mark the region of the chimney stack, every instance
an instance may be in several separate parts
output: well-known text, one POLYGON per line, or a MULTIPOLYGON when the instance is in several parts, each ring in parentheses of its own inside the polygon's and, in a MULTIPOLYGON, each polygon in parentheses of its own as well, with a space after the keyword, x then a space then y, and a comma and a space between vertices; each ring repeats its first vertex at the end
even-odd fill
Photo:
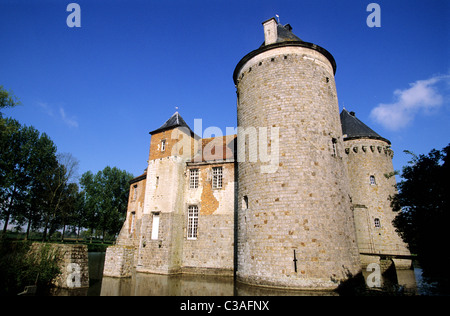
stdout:
POLYGON ((264 22, 263 21, 264 31, 265 41, 265 45, 269 45, 275 43, 277 39, 278 36, 277 31, 277 22, 275 18, 272 18, 268 20, 264 22))

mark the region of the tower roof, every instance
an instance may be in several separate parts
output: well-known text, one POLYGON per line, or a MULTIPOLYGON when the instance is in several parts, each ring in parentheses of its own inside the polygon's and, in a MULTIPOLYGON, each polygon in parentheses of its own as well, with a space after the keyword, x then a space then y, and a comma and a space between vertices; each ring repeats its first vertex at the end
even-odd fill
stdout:
POLYGON ((357 139, 365 138, 374 139, 378 139, 386 142, 390 144, 390 141, 382 137, 377 133, 370 128, 356 117, 354 112, 349 112, 344 108, 340 114, 341 125, 342 127, 342 132, 344 136, 344 140, 357 139))
MULTIPOLYGON (((292 28, 290 24, 283 25, 279 23, 278 22, 276 26, 277 30, 277 34, 276 43, 286 42, 291 41, 297 41, 304 42, 298 37, 292 33, 292 28)), ((266 46, 265 42, 260 46, 262 47, 266 46)))
POLYGON ((289 46, 295 46, 307 48, 315 50, 323 55, 328 59, 331 64, 334 73, 336 73, 336 63, 333 56, 325 49, 315 44, 303 41, 298 37, 292 33, 292 28, 290 24, 282 25, 276 21, 274 17, 262 23, 264 24, 273 20, 272 25, 276 22, 276 27, 272 30, 277 31, 273 41, 266 45, 266 39, 264 42, 258 49, 252 51, 246 55, 240 60, 235 69, 233 75, 233 79, 235 84, 237 84, 237 77, 242 67, 251 59, 255 56, 263 52, 280 47, 289 46))
POLYGON ((178 127, 187 127, 192 134, 193 134, 192 130, 190 128, 181 116, 177 110, 162 126, 155 130, 150 132, 152 135, 158 132, 161 132, 170 129, 178 127))

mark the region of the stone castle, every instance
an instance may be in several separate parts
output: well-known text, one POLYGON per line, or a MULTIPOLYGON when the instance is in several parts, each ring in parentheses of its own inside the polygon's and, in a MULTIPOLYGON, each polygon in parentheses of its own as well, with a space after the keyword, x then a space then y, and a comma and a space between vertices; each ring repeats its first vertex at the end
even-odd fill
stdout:
POLYGON ((129 277, 133 271, 162 274, 190 273, 236 276, 238 281, 254 285, 299 289, 333 289, 371 263, 387 257, 392 259, 398 269, 410 266, 409 251, 391 224, 395 215, 390 206, 389 197, 395 193, 395 178, 388 175, 393 172, 391 143, 359 120, 354 113, 343 109, 340 115, 334 76, 337 66, 332 55, 325 49, 294 36, 290 25, 281 25, 273 18, 264 22, 264 41, 262 45, 242 58, 237 65, 233 75, 237 96, 237 126, 233 135, 200 138, 188 125, 177 112, 160 127, 152 131, 147 171, 131 181, 127 216, 115 246, 107 248, 104 276, 129 277))

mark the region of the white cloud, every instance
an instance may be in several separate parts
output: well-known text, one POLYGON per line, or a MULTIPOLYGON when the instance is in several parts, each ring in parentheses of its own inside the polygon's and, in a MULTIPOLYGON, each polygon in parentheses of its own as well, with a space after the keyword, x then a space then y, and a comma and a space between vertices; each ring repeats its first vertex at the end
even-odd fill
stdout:
POLYGON ((411 84, 410 83, 410 88, 402 90, 398 89, 394 91, 395 101, 394 103, 387 104, 381 103, 371 111, 370 117, 382 125, 386 128, 392 130, 398 130, 405 127, 412 122, 417 114, 422 113, 430 113, 434 110, 439 108, 444 103, 444 97, 437 89, 436 84, 441 81, 449 81, 450 75, 445 75, 441 76, 436 76, 426 80, 419 80, 411 84))
POLYGON ((41 110, 49 116, 58 119, 62 120, 63 123, 70 127, 78 127, 79 125, 75 117, 68 117, 63 107, 59 106, 59 112, 55 112, 52 107, 48 103, 39 101, 35 103, 41 108, 41 110))
POLYGON ((78 123, 73 117, 71 118, 67 117, 67 116, 64 109, 61 107, 60 106, 59 111, 61 118, 65 124, 66 124, 70 127, 78 127, 78 123))

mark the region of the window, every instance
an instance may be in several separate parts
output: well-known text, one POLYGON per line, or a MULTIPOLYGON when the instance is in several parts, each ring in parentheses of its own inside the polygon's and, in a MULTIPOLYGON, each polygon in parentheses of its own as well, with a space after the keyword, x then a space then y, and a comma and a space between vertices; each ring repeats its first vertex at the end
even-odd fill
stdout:
POLYGON ((133 201, 137 199, 137 192, 138 194, 137 189, 138 185, 134 185, 133 188, 133 199, 132 199, 133 201))
POLYGON ((187 239, 189 239, 193 240, 197 239, 198 227, 198 206, 194 205, 192 205, 188 207, 188 220, 187 239))
POLYGON ((190 177, 189 188, 193 189, 198 188, 199 178, 199 169, 190 169, 190 177))
POLYGON ((161 143, 161 152, 164 152, 166 147, 166 140, 162 140, 161 143))
POLYGON ((159 229, 159 213, 153 213, 152 229, 151 238, 152 240, 156 240, 158 239, 159 229))
POLYGON ((134 233, 135 223, 135 212, 132 212, 131 215, 131 220, 129 229, 129 233, 132 234, 134 233))
POLYGON ((370 176, 369 180, 370 178, 370 185, 376 185, 375 176, 371 175, 370 176))
POLYGON ((332 138, 332 151, 333 151, 332 155, 333 157, 337 157, 337 140, 336 138, 332 138))
POLYGON ((374 224, 375 228, 380 228, 381 227, 380 223, 380 219, 379 218, 375 218, 374 220, 374 224))
POLYGON ((248 208, 248 196, 244 195, 246 196, 243 196, 243 198, 242 209, 247 210, 248 208))
POLYGON ((212 184, 213 189, 218 189, 222 188, 222 184, 223 174, 222 167, 213 167, 212 169, 213 173, 212 184))

